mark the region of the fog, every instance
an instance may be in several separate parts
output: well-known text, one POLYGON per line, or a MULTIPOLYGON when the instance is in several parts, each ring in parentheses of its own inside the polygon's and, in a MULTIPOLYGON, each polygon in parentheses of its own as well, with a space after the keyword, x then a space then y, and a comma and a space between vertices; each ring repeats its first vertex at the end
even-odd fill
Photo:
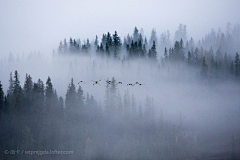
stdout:
POLYGON ((216 32, 220 26, 223 32, 228 21, 234 24, 239 23, 239 19, 240 15, 238 7, 240 2, 236 0, 211 0, 211 2, 207 2, 203 0, 197 1, 157 1, 153 0, 147 1, 139 1, 133 0, 129 1, 123 0, 118 2, 114 1, 110 2, 108 0, 98 1, 83 1, 72 0, 68 1, 64 0, 53 0, 49 2, 45 0, 30 2, 26 0, 19 1, 11 0, 2 0, 0 3, 0 31, 1 35, 0 40, 0 46, 1 54, 7 54, 11 51, 19 54, 39 51, 46 54, 52 51, 57 42, 61 39, 70 37, 81 38, 81 41, 88 38, 92 41, 96 36, 101 37, 103 33, 117 31, 122 37, 128 34, 134 26, 144 29, 145 35, 149 38, 152 28, 156 28, 158 36, 164 31, 169 30, 173 38, 174 33, 180 23, 188 25, 188 38, 201 39, 213 27, 216 32))
MULTIPOLYGON (((4 89, 4 93, 7 93, 9 82, 9 74, 17 70, 20 76, 20 84, 24 87, 25 79, 25 73, 30 74, 34 83, 40 78, 45 83, 49 75, 54 88, 57 92, 57 96, 62 96, 66 101, 66 96, 67 90, 72 78, 77 90, 79 84, 82 88, 84 97, 87 98, 87 93, 93 96, 102 109, 105 116, 106 84, 105 80, 115 78, 117 82, 122 82, 122 84, 115 85, 120 94, 123 102, 125 92, 129 90, 130 100, 133 93, 137 109, 137 111, 140 104, 145 112, 147 106, 146 97, 154 98, 154 118, 158 127, 158 123, 162 118, 166 127, 183 126, 182 132, 178 131, 179 136, 182 134, 189 134, 195 136, 194 147, 194 151, 186 144, 186 152, 180 154, 188 153, 190 157, 226 157, 232 157, 232 141, 231 137, 233 134, 236 140, 235 145, 235 154, 238 154, 239 146, 239 116, 240 112, 239 107, 239 82, 232 79, 222 81, 217 79, 202 79, 199 75, 202 68, 193 68, 188 66, 183 63, 172 64, 167 67, 152 62, 146 59, 116 59, 98 56, 97 57, 95 52, 91 52, 91 55, 77 55, 73 54, 65 55, 57 54, 47 57, 40 53, 33 53, 21 58, 14 58, 10 61, 3 58, 1 65, 1 75, 0 79, 4 89), (133 83, 138 82, 145 85, 126 86, 129 83, 133 83), (98 85, 93 82, 101 80, 98 85), (78 84, 80 80, 87 84, 82 83, 78 84)), ((105 150, 98 150, 88 153, 86 146, 79 153, 76 145, 72 145, 68 148, 68 141, 62 149, 74 151, 73 159, 83 158, 88 159, 105 158, 116 159, 122 158, 126 159, 130 158, 135 159, 136 157, 146 159, 164 158, 168 159, 175 156, 185 157, 174 152, 172 156, 166 151, 159 149, 160 157, 155 154, 144 153, 143 155, 133 155, 137 153, 131 150, 140 146, 146 149, 149 144, 136 144, 130 135, 128 142, 117 142, 124 146, 118 146, 115 152, 109 148, 104 148, 105 143, 100 141, 89 134, 88 140, 94 140, 95 145, 100 145, 105 150), (127 146, 133 154, 121 155, 126 152, 121 150, 127 146)), ((170 142, 173 140, 167 140, 160 145, 164 148, 168 143, 173 145, 182 143, 176 141, 177 136, 173 139, 177 142, 170 142)), ((91 129, 95 130, 90 122, 86 122, 89 129, 88 132, 93 132, 91 129)), ((140 130, 132 128, 132 132, 139 132, 140 130)), ((31 150, 31 147, 21 146, 25 149, 31 150)), ((116 124, 124 122, 116 119, 116 124)), ((122 52, 118 57, 125 57, 122 52)), ((46 149, 41 147, 37 149, 44 150, 46 149)), ((98 132, 94 134, 102 134, 101 131, 98 132)), ((82 144, 87 145, 87 140, 82 144)), ((57 146, 49 149, 57 149, 57 146)), ((4 155, 6 159, 11 158, 4 155)), ((104 122, 98 122, 99 125, 104 122)), ((62 127, 68 127, 63 124, 62 127)), ((106 130, 112 130, 112 127, 106 130)), ((80 127, 78 131, 82 131, 80 127)), ((169 134, 174 132, 172 130, 169 134)))
POLYGON ((30 1, 0 1, 0 19, 1 27, 0 50, 0 137, 0 159, 141 159, 240 159, 240 106, 239 102, 240 86, 239 52, 240 34, 238 1, 212 1, 207 3, 203 1, 163 1, 159 2, 155 1, 141 2, 133 1, 110 2, 106 1, 98 2, 92 1, 86 2, 72 1, 45 1, 31 2, 30 1), (64 151, 62 154, 51 151, 64 151))

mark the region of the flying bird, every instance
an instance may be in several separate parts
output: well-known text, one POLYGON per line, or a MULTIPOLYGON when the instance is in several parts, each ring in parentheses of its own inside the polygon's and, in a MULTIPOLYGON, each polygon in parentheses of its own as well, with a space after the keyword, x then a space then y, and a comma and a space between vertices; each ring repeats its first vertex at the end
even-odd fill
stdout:
POLYGON ((140 86, 142 85, 146 85, 144 84, 142 84, 138 83, 140 86))
POLYGON ((78 84, 82 82, 82 83, 86 84, 86 83, 82 81, 81 80, 78 84))
POLYGON ((108 84, 112 83, 112 81, 106 80, 105 80, 108 84))
POLYGON ((118 82, 117 84, 122 84, 122 82, 118 82))
POLYGON ((135 84, 128 83, 127 86, 130 85, 134 86, 135 84))
POLYGON ((99 81, 94 81, 92 80, 94 82, 93 85, 95 84, 99 84, 100 86, 99 82, 100 80, 101 82, 101 78, 99 81))

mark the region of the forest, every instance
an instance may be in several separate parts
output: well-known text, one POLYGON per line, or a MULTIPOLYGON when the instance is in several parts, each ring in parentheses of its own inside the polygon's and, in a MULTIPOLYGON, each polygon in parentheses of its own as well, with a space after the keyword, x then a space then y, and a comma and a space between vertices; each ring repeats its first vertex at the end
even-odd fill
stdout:
POLYGON ((117 31, 104 33, 100 40, 97 35, 92 41, 88 39, 82 42, 79 38, 60 41, 59 46, 52 51, 51 58, 45 57, 40 53, 32 53, 26 57, 14 57, 11 52, 8 58, 0 58, 0 70, 6 79, 0 79, 0 159, 84 159, 88 160, 125 159, 221 159, 240 159, 239 107, 240 65, 239 55, 240 47, 240 24, 232 26, 228 22, 225 33, 219 28, 217 33, 213 29, 200 40, 193 41, 193 38, 188 38, 186 25, 180 24, 172 39, 169 30, 163 32, 157 37, 156 28, 152 30, 149 40, 142 29, 134 28, 132 33, 121 39, 117 31), (70 154, 39 154, 40 151, 71 151, 70 154), (25 75, 21 86, 20 74, 25 75), (30 154, 26 151, 38 151, 38 153, 30 154), (13 152, 6 154, 6 150, 13 152))

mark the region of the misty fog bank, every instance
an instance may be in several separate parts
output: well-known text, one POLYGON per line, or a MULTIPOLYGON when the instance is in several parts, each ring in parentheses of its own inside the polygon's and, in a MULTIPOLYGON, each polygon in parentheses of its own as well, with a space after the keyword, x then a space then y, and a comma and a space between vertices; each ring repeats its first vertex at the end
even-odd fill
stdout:
MULTIPOLYGON (((80 43, 80 41, 70 38, 69 42, 60 43, 58 50, 48 55, 37 53, 17 55, 10 54, 0 59, 0 73, 1 135, 4 139, 0 141, 2 150, 18 148, 22 150, 65 150, 74 151, 73 155, 54 156, 50 158, 91 159, 206 159, 225 157, 226 159, 239 157, 239 140, 240 113, 239 104, 240 86, 239 54, 228 50, 233 43, 223 43, 213 40, 212 43, 217 42, 216 46, 217 50, 213 52, 213 47, 203 46, 209 42, 195 44, 193 39, 184 43, 182 36, 187 36, 183 25, 177 32, 178 37, 173 46, 168 48, 157 44, 155 29, 149 41, 143 38, 135 26, 133 36, 127 36, 122 42, 116 31, 113 35, 109 33, 103 35, 101 44, 96 35, 95 42, 80 43)), ((1 152, 1 156, 5 159, 19 158, 18 155, 7 155, 1 152)), ((50 156, 46 155, 40 157, 35 155, 35 159, 43 159, 50 156)), ((23 158, 33 158, 26 154, 23 158)), ((225 40, 224 36, 221 41, 225 40)))

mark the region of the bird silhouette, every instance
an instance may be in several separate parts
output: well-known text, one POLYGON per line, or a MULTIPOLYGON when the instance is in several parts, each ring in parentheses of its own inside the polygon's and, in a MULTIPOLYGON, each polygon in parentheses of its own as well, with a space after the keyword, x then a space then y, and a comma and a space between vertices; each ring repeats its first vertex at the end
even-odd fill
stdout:
POLYGON ((117 84, 122 84, 122 82, 118 82, 117 84))
POLYGON ((128 83, 127 86, 129 85, 134 86, 135 84, 128 83))
POLYGON ((146 85, 144 84, 142 84, 138 83, 140 86, 142 85, 146 85))
POLYGON ((112 83, 112 81, 106 80, 105 80, 108 84, 112 83))
POLYGON ((94 81, 92 80, 94 82, 93 85, 95 84, 99 84, 100 86, 99 82, 100 80, 101 82, 101 78, 99 81, 94 81))
POLYGON ((86 84, 86 83, 82 81, 81 80, 78 84, 82 82, 82 83, 86 84))

